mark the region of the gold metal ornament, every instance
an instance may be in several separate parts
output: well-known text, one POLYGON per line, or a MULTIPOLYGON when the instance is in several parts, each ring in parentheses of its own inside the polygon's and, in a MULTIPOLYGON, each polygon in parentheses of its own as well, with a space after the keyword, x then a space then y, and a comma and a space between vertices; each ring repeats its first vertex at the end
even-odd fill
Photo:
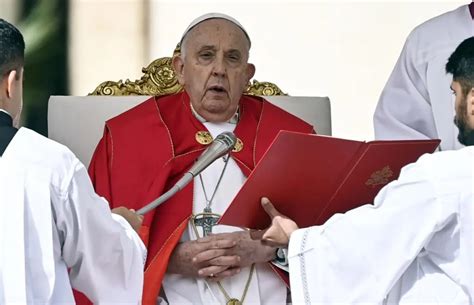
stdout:
POLYGON ((235 144, 233 149, 232 152, 239 152, 243 149, 243 145, 244 145, 242 141, 240 140, 242 139, 237 138, 236 144, 235 144))
POLYGON ((195 138, 197 142, 203 145, 209 145, 211 142, 212 144, 213 139, 210 133, 206 131, 199 131, 195 134, 195 138))
POLYGON ((365 184, 372 187, 373 188, 378 185, 382 185, 387 184, 389 180, 387 179, 389 178, 394 174, 388 165, 382 169, 371 174, 371 177, 367 180, 365 184))
POLYGON ((239 300, 235 298, 232 298, 228 300, 226 304, 227 305, 242 305, 242 304, 239 300))

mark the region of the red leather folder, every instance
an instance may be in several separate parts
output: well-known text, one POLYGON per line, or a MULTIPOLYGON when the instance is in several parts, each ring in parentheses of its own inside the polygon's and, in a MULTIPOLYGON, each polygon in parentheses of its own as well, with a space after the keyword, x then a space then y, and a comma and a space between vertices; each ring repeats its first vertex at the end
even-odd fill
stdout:
POLYGON ((265 229, 271 221, 260 205, 260 197, 268 197, 280 212, 294 220, 301 227, 322 224, 335 213, 342 213, 367 203, 372 203, 376 195, 382 187, 398 177, 402 167, 417 160, 422 154, 434 152, 441 140, 404 140, 363 142, 310 134, 281 131, 244 184, 221 219, 219 223, 257 229, 265 229))

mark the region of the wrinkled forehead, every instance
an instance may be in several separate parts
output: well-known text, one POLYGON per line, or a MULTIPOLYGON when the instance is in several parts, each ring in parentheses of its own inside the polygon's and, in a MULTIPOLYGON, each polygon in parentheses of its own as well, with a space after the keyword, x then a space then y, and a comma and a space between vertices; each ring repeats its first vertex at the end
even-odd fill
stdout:
POLYGON ((212 19, 206 20, 198 24, 187 33, 183 39, 186 40, 186 45, 188 46, 193 45, 194 47, 203 46, 211 46, 220 48, 220 47, 236 49, 249 52, 250 46, 250 41, 242 29, 238 26, 228 20, 215 18, 217 19, 212 19))

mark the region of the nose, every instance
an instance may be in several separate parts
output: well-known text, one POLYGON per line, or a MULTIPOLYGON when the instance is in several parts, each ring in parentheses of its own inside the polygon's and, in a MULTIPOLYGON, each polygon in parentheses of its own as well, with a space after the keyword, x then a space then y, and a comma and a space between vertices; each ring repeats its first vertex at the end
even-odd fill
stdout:
POLYGON ((226 75, 226 69, 223 57, 222 56, 218 56, 214 62, 213 69, 213 71, 212 72, 214 76, 223 77, 226 75))

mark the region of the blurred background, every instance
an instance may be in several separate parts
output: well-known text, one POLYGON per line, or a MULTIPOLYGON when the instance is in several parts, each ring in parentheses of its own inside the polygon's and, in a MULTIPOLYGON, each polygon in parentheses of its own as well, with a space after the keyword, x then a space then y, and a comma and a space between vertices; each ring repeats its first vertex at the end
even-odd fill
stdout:
POLYGON ((0 0, 0 17, 18 26, 23 33, 26 45, 25 55, 26 59, 24 85, 24 99, 23 124, 47 136, 47 103, 49 96, 54 94, 65 95, 69 94, 68 77, 68 9, 69 1, 55 0, 38 1, 34 0, 0 0))
POLYGON ((252 40, 250 60, 258 68, 254 79, 274 82, 286 93, 297 96, 327 96, 331 99, 334 136, 355 139, 369 140, 373 138, 372 116, 381 91, 393 68, 407 36, 415 26, 435 16, 458 7, 471 1, 393 1, 305 0, 301 1, 261 0, 216 0, 212 1, 168 0, 0 0, 0 16, 18 26, 25 36, 26 48, 24 125, 47 135, 47 103, 50 95, 88 95, 104 80, 135 79, 141 78, 141 69, 157 58, 171 55, 185 28, 196 16, 213 11, 226 13, 238 19, 246 28, 252 40))

